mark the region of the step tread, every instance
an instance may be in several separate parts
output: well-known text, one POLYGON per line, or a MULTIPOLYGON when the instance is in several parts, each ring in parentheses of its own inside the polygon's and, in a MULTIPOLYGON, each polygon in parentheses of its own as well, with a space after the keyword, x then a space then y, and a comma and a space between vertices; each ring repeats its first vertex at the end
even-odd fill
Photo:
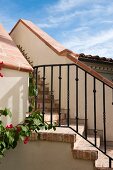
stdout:
MULTIPOLYGON (((98 154, 99 159, 96 161, 96 166, 99 167, 108 167, 109 166, 109 162, 108 157, 104 155, 104 154, 99 151, 98 154), (100 160, 101 160, 101 161, 100 162, 100 160)), ((113 147, 109 146, 108 145, 106 153, 111 157, 113 158, 113 147)), ((103 146, 101 146, 101 149, 103 149, 103 146)), ((113 166, 113 160, 112 162, 112 168, 113 166)))

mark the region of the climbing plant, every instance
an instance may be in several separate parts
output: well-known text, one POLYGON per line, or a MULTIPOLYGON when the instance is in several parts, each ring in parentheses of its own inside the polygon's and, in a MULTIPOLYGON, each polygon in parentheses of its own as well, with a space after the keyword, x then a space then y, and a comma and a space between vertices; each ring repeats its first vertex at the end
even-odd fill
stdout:
MULTIPOLYGON (((9 124, 5 126, 4 125, 2 121, 0 121, 0 156, 3 156, 5 151, 11 148, 13 148, 13 149, 17 146, 18 142, 19 141, 23 141, 25 145, 26 144, 27 144, 30 139, 30 137, 33 131, 36 131, 34 132, 38 133, 38 131, 43 129, 48 130, 53 128, 55 131, 55 126, 50 124, 46 122, 43 122, 43 118, 42 114, 36 111, 32 112, 28 117, 26 117, 23 123, 21 124, 16 125, 18 126, 13 126, 13 124, 9 124)), ((10 116, 12 115, 9 109, 5 108, 4 110, 0 110, 0 117, 3 116, 10 116)))

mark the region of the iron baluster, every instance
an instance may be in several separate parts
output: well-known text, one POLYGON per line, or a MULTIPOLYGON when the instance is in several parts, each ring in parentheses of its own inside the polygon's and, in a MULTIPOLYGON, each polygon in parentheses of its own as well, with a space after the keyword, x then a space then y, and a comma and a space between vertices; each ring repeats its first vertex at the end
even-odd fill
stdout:
POLYGON ((78 75, 78 66, 76 66, 76 80, 75 78, 76 82, 76 130, 78 133, 78 80, 79 82, 78 75))
POLYGON ((69 72, 70 68, 68 64, 67 69, 67 125, 69 128, 69 124, 70 120, 69 122, 70 116, 69 114, 70 110, 70 92, 69 89, 70 91, 69 87, 70 89, 69 84, 70 86, 69 81, 70 77, 68 76, 70 76, 69 72))
POLYGON ((43 117, 43 121, 44 123, 44 119, 45 109, 45 78, 46 80, 45 75, 45 65, 43 68, 43 79, 42 77, 43 81, 43 100, 42 111, 43 117))
POLYGON ((94 76, 93 82, 93 86, 94 90, 93 88, 94 98, 94 137, 95 147, 97 144, 97 138, 96 140, 97 136, 97 132, 96 125, 97 127, 96 122, 96 81, 94 76))
POLYGON ((87 73, 85 71, 85 137, 87 140, 87 73))
POLYGON ((38 80, 37 75, 38 77, 37 72, 38 74, 38 69, 37 67, 34 71, 34 75, 36 83, 35 85, 36 89, 35 102, 35 110, 37 110, 38 97, 38 80))
POLYGON ((51 123, 52 125, 52 120, 53 108, 53 66, 51 66, 51 123))
POLYGON ((112 160, 109 156, 109 168, 111 168, 111 164, 112 160))
POLYGON ((62 81, 61 72, 61 66, 59 66, 59 78, 58 76, 59 80, 59 127, 61 124, 61 79, 62 81))
POLYGON ((104 136, 104 151, 106 154, 106 116, 105 109, 106 111, 105 104, 106 104, 105 101, 105 84, 103 82, 103 126, 104 134, 103 132, 104 136))

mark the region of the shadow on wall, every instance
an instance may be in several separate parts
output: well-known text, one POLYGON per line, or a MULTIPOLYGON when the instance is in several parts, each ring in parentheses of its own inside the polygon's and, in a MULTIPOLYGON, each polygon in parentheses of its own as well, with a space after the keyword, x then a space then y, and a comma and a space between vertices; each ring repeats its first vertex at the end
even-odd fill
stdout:
POLYGON ((25 114, 27 110, 27 94, 28 88, 26 87, 26 83, 22 83, 25 81, 25 78, 19 77, 14 77, 16 78, 10 77, 5 77, 1 80, 0 87, 0 94, 1 92, 0 101, 0 106, 3 110, 6 107, 10 109, 12 113, 12 118, 9 118, 9 116, 5 118, 4 116, 3 119, 3 120, 5 124, 8 123, 13 123, 15 125, 21 122, 22 122, 25 117, 25 114))

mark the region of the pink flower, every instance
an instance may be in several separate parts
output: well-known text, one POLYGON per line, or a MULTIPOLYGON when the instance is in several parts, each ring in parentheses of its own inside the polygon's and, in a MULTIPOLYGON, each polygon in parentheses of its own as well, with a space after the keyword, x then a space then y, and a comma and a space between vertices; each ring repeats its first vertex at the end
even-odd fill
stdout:
POLYGON ((3 77, 3 75, 4 74, 0 73, 0 77, 3 77))
POLYGON ((8 129, 12 129, 14 127, 12 126, 14 125, 10 124, 5 127, 8 129))
POLYGON ((29 140, 29 137, 25 137, 24 142, 24 144, 27 144, 29 140))

